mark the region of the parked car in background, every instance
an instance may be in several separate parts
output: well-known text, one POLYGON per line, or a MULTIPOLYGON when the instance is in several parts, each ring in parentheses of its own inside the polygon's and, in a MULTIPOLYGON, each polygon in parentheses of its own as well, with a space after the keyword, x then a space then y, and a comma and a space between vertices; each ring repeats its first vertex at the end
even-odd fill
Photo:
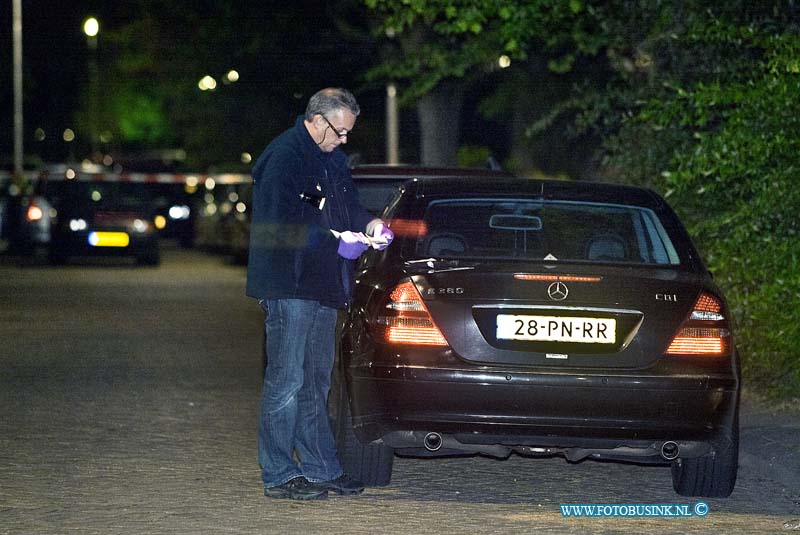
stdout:
POLYGON ((252 180, 250 175, 238 174, 225 174, 204 182, 195 220, 195 243, 197 247, 207 251, 233 256, 240 263, 246 263, 249 237, 250 205, 252 194, 252 180))
POLYGON ((37 255, 43 252, 52 263, 63 263, 73 257, 108 255, 133 257, 140 265, 157 265, 160 259, 152 196, 153 184, 138 177, 110 173, 104 167, 87 164, 72 166, 55 163, 25 177, 27 185, 20 197, 14 232, 10 238, 17 253, 24 255, 37 255))
POLYGON ((187 184, 175 182, 149 184, 149 194, 155 214, 154 221, 160 238, 176 241, 181 247, 188 248, 194 245, 195 220, 198 202, 195 194, 188 192, 195 187, 187 188, 187 184))
POLYGON ((340 457, 347 473, 374 486, 390 482, 394 454, 429 456, 463 454, 546 456, 563 455, 570 461, 600 459, 671 465, 674 490, 685 496, 729 496, 737 479, 740 367, 727 304, 676 215, 663 199, 649 190, 604 184, 461 175, 422 177, 404 183, 382 214, 397 237, 386 251, 367 251, 358 264, 353 303, 345 323, 329 401, 340 457))
POLYGON ((50 260, 54 263, 62 263, 75 256, 113 255, 134 257, 138 264, 157 265, 160 260, 158 238, 154 222, 155 216, 148 187, 144 184, 116 182, 59 181, 49 183, 47 195, 40 198, 46 198, 50 208, 42 208, 51 212, 48 249, 50 260))

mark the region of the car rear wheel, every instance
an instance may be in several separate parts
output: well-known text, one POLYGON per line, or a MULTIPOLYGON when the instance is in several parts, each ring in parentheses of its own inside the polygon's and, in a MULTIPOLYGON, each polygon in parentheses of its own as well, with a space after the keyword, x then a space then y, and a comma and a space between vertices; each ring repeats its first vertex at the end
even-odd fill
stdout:
POLYGON ((51 248, 48 252, 48 261, 51 265, 58 266, 63 265, 67 263, 68 257, 67 253, 63 250, 54 248, 51 248))
POLYGON ((699 458, 679 458, 673 461, 671 469, 674 489, 678 494, 685 496, 720 497, 728 497, 732 493, 737 479, 739 434, 738 419, 732 429, 712 442, 712 451, 699 458))
POLYGON ((385 486, 390 483, 393 465, 394 453, 393 449, 384 445, 364 444, 357 438, 353 430, 350 409, 350 405, 343 373, 337 360, 332 379, 331 394, 329 400, 329 411, 332 417, 332 425, 337 447, 339 459, 346 474, 370 487, 385 486))
POLYGON ((157 266, 160 262, 160 256, 158 248, 150 248, 144 252, 137 255, 136 260, 139 265, 152 266, 157 266))

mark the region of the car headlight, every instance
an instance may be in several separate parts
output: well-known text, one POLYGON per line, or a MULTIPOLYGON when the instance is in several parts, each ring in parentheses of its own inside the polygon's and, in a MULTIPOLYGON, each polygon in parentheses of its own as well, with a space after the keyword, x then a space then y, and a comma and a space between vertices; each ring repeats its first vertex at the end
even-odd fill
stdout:
POLYGON ((134 232, 140 233, 144 233, 149 231, 152 225, 148 221, 141 219, 136 218, 132 223, 131 227, 134 232))
POLYGON ((75 232, 82 231, 87 229, 87 222, 81 218, 76 219, 71 219, 69 223, 69 227, 71 231, 75 232))
POLYGON ((174 205, 170 207, 168 214, 171 219, 176 220, 185 220, 189 218, 191 211, 188 205, 174 205))

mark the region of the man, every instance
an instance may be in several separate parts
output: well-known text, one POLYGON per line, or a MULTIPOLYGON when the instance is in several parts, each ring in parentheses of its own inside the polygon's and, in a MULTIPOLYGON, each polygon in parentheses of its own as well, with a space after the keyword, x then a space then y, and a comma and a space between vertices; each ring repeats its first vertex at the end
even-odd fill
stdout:
POLYGON ((265 321, 267 364, 264 380, 259 431, 259 456, 266 497, 306 499, 326 498, 329 490, 340 494, 357 494, 363 491, 363 485, 344 474, 338 459, 326 407, 335 350, 337 309, 346 307, 350 301, 354 260, 370 247, 385 249, 394 237, 380 219, 375 219, 360 205, 341 145, 346 143, 361 110, 352 94, 344 89, 326 88, 311 96, 304 116, 298 117, 294 126, 272 141, 253 167, 253 211, 247 279, 247 295, 258 299, 267 316, 265 321))

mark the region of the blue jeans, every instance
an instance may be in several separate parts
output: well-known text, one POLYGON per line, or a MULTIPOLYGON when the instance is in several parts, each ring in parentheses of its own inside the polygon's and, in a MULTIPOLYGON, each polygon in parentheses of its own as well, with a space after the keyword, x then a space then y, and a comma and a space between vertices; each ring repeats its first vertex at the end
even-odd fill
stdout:
POLYGON ((280 485, 300 475, 311 481, 326 481, 338 478, 344 472, 338 460, 327 410, 327 401, 335 352, 336 309, 324 306, 314 301, 293 299, 263 300, 261 304, 267 315, 265 322, 267 363, 263 386, 259 431, 258 452, 265 487, 280 485), (294 458, 295 451, 299 460, 299 465, 294 458))

